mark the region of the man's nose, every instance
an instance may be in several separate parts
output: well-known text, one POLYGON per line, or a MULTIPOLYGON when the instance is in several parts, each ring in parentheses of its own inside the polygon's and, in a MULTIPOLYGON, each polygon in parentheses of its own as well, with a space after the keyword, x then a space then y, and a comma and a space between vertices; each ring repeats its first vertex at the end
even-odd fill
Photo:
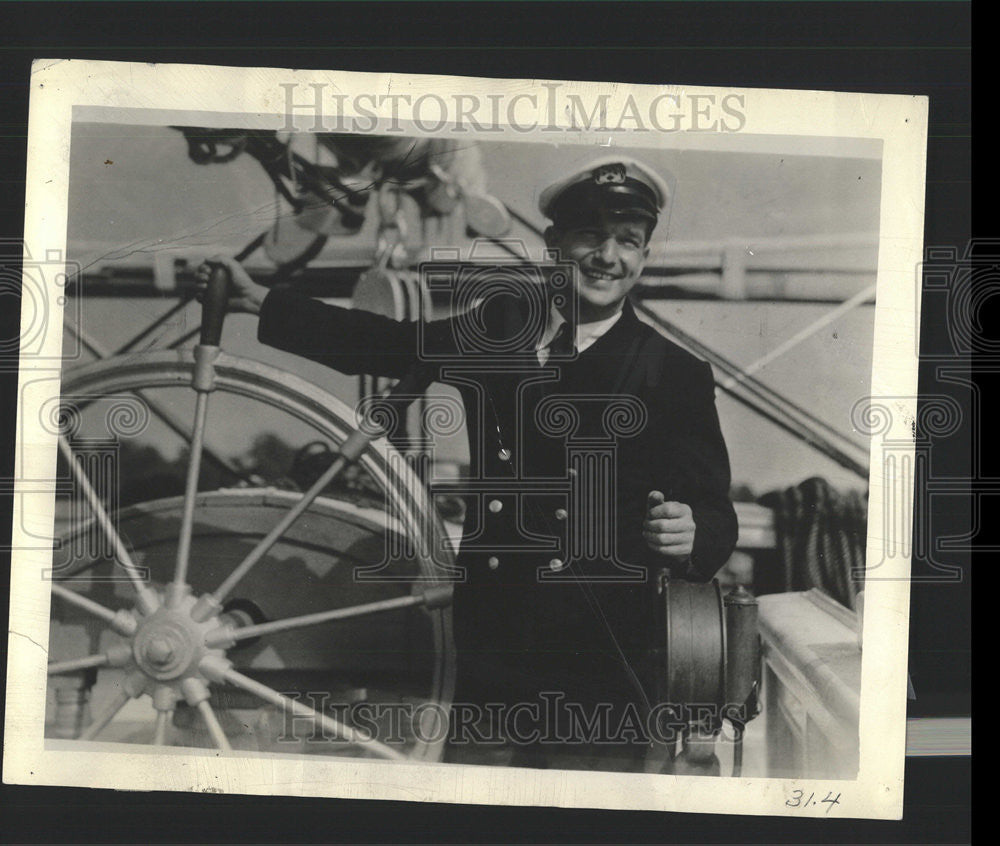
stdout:
POLYGON ((615 263, 618 258, 618 245, 616 239, 612 237, 608 237, 599 245, 596 254, 599 259, 610 265, 615 263))

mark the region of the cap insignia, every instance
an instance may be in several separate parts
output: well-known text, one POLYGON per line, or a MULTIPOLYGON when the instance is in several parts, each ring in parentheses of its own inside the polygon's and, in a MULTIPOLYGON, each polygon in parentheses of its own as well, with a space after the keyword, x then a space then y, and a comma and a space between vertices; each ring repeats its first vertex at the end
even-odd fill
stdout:
POLYGON ((623 184, 626 180, 626 168, 624 164, 616 163, 601 166, 595 169, 592 174, 594 182, 599 185, 606 184, 623 184))

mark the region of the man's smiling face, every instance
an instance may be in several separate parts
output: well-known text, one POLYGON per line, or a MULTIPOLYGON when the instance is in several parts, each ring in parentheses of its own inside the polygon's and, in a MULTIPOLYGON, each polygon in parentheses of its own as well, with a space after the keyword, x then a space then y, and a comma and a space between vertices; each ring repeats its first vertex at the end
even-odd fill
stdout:
POLYGON ((615 216, 600 212, 584 222, 551 226, 546 232, 546 242, 549 247, 558 250, 562 260, 575 261, 579 268, 577 290, 579 298, 579 318, 581 322, 592 322, 611 317, 619 310, 625 297, 639 280, 649 253, 647 238, 647 223, 643 218, 615 216))

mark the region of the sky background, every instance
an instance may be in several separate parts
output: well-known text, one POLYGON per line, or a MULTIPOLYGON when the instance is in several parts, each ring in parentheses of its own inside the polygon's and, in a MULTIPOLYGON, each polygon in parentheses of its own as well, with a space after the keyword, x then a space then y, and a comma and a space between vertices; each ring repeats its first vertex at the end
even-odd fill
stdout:
MULTIPOLYGON (((191 162, 181 133, 164 127, 77 123, 72 138, 69 204, 68 255, 82 264, 97 267, 116 259, 150 264, 161 248, 201 255, 207 248, 234 252, 274 221, 275 192, 262 168, 246 154, 225 165, 198 166, 191 162)), ((749 250, 760 239, 878 234, 881 165, 870 149, 848 141, 823 144, 823 155, 806 155, 806 145, 778 141, 770 153, 677 148, 628 151, 665 175, 675 193, 669 220, 654 233, 658 249, 683 249, 685 244, 745 241, 749 250)), ((839 319, 790 353, 774 361, 756 375, 849 435, 851 406, 869 393, 874 309, 864 306, 839 319)), ((686 301, 653 301, 656 310, 736 363, 748 364, 824 314, 829 305, 686 301)), ((862 481, 720 394, 718 406, 732 461, 734 480, 760 493, 820 474, 842 489, 863 487, 862 481)), ((480 146, 490 192, 540 226, 544 222, 536 207, 538 193, 547 183, 609 151, 588 146, 492 142, 480 146)), ((81 326, 112 349, 173 304, 173 299, 83 298, 81 326)), ((257 344, 253 317, 235 316, 228 319, 222 344, 227 352, 260 360, 301 375, 353 402, 356 380, 257 344)), ((262 428, 282 428, 281 421, 220 400, 210 418, 226 445, 247 441, 262 428)), ((322 257, 369 252, 373 241, 368 225, 357 237, 331 240, 322 257)), ((844 299, 874 279, 836 274, 825 278, 831 299, 844 299)), ((191 308, 162 330, 164 342, 198 321, 198 309, 191 308)), ((440 447, 446 458, 465 459, 464 438, 455 438, 440 447)), ((150 432, 168 454, 174 441, 153 427, 150 432)))

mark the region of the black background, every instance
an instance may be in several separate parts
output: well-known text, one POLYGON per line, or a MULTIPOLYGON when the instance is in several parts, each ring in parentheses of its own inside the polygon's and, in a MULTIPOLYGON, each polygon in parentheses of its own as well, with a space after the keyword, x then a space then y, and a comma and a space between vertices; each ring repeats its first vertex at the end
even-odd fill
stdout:
MULTIPOLYGON (((0 89, 3 93, 0 144, 2 238, 17 238, 23 230, 24 171, 30 62, 34 58, 73 58, 526 78, 575 79, 670 84, 811 89, 929 95, 930 99, 925 244, 951 246, 961 254, 973 234, 971 207, 971 4, 963 2, 441 3, 30 3, 0 2, 0 89)), ((968 842, 971 766, 969 759, 908 759, 903 822, 881 822, 452 806, 403 803, 2 787, 2 841, 232 842, 403 841, 448 842, 968 842)), ((966 554, 947 558, 963 568, 960 584, 915 584, 912 589, 910 670, 917 693, 911 716, 969 715, 971 570, 966 554)), ((0 373, 0 479, 12 478, 16 379, 0 373)), ((966 431, 934 445, 935 473, 967 478, 971 471, 972 436, 966 431)), ((925 299, 921 330, 922 350, 947 347, 946 304, 941 297, 925 299)), ((956 534, 971 525, 971 505, 963 498, 931 506, 934 533, 956 534)), ((17 310, 13 296, 0 296, 0 340, 18 337, 17 310)), ((921 364, 921 394, 938 391, 933 361, 921 364)), ((4 500, 0 538, 10 538, 9 500, 4 500)))

